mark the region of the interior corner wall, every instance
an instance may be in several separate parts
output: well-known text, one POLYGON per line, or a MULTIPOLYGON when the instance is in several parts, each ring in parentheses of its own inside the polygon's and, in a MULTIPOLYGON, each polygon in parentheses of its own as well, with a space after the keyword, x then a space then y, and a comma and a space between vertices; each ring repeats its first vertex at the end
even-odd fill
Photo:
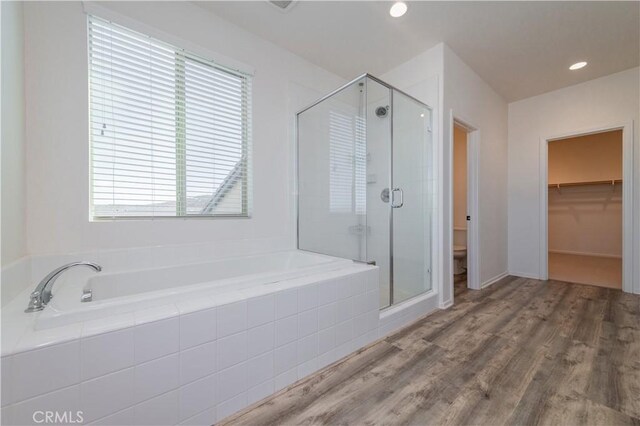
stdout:
POLYGON ((439 103, 441 99, 439 85, 442 79, 442 55, 444 44, 440 43, 402 64, 379 76, 382 80, 407 93, 430 106, 434 111, 439 113, 439 103))
MULTIPOLYGON (((454 117, 467 121, 478 128, 480 135, 478 154, 478 217, 470 220, 477 220, 479 239, 480 286, 485 285, 504 275, 508 270, 507 251, 507 137, 508 107, 506 102, 447 46, 444 45, 444 122, 443 126, 444 160, 444 219, 445 229, 451 229, 452 203, 447 194, 452 194, 451 181, 452 147, 450 146, 452 125, 449 112, 453 109, 454 117)), ((443 272, 446 280, 452 280, 452 257, 447 255, 443 272)), ((444 239, 444 253, 452 253, 451 235, 447 233, 444 239)), ((451 293, 452 285, 447 285, 444 290, 451 293)), ((444 294, 445 299, 452 298, 452 294, 444 294)))
POLYGON ((184 42, 187 46, 194 46, 216 58, 222 56, 246 65, 254 70, 253 89, 253 216, 249 219, 163 219, 89 222, 89 159, 88 120, 87 21, 82 2, 28 2, 24 4, 25 26, 25 54, 27 170, 27 249, 30 254, 60 254, 150 246, 218 242, 223 245, 232 240, 241 243, 257 240, 279 243, 273 249, 294 248, 294 117, 297 111, 344 83, 343 79, 188 2, 103 2, 100 6, 113 14, 184 42))
POLYGON ((0 2, 1 28, 1 95, 1 195, 1 266, 5 266, 24 256, 26 252, 25 205, 25 144, 24 135, 25 131, 24 112, 24 69, 23 6, 22 2, 0 2))
POLYGON ((509 104, 509 270, 512 274, 540 278, 540 246, 541 242, 540 201, 539 149, 541 138, 577 133, 596 128, 633 122, 634 170, 634 209, 635 213, 633 228, 634 240, 634 292, 640 292, 640 214, 640 147, 638 135, 638 124, 640 120, 640 68, 635 68, 509 104))

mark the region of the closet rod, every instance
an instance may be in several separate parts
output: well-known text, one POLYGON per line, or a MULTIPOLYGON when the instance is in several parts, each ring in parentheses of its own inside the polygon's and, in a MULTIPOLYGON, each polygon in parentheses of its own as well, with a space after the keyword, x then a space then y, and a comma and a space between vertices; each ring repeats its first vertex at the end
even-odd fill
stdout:
POLYGON ((613 180, 590 181, 578 182, 574 182, 556 183, 547 185, 550 188, 557 188, 573 186, 594 185, 610 185, 614 186, 617 183, 622 183, 622 179, 615 179, 613 180))

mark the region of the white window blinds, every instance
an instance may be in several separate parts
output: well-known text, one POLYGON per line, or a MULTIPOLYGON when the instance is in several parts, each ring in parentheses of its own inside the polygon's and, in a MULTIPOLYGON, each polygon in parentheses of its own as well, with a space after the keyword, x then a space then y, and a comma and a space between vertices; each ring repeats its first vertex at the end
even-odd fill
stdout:
POLYGON ((178 48, 90 15, 89 24, 90 128, 91 152, 91 213, 93 218, 223 216, 250 216, 251 76, 226 68, 178 48))
POLYGON ((335 111, 329 111, 329 164, 330 168, 329 179, 329 193, 330 213, 345 213, 366 214, 366 123, 364 117, 335 111))

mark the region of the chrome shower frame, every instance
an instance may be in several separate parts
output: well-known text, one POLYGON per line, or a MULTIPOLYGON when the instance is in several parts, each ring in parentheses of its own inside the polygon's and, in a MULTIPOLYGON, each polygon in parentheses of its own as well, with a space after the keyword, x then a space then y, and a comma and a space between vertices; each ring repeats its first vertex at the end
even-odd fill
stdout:
MULTIPOLYGON (((383 81, 369 73, 364 73, 329 93, 296 113, 295 126, 295 180, 294 189, 296 200, 295 206, 296 210, 296 247, 300 250, 300 234, 299 183, 299 166, 300 162, 299 155, 299 119, 301 114, 309 110, 362 80, 369 79, 389 89, 390 93, 390 141, 391 147, 389 155, 389 173, 387 177, 389 183, 393 183, 393 139, 394 131, 393 127, 394 117, 394 92, 399 93, 429 110, 433 120, 433 108, 415 97, 396 87, 383 81)), ((394 306, 394 272, 393 268, 394 262, 393 247, 394 249, 393 239, 394 235, 393 230, 393 214, 394 208, 391 204, 389 212, 389 305, 379 308, 383 310, 394 306)), ((364 261, 353 259, 356 262, 366 263, 375 265, 376 261, 364 261)))

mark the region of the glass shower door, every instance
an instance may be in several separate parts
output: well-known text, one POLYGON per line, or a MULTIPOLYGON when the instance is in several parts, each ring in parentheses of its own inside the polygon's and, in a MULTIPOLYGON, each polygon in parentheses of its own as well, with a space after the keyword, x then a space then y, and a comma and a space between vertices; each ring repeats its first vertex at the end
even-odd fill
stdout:
POLYGON ((366 75, 297 114, 298 249, 377 264, 380 272, 380 308, 386 308, 423 293, 431 288, 431 219, 433 203, 431 112, 428 107, 371 76, 366 75))
POLYGON ((431 237, 432 193, 431 164, 430 160, 432 149, 431 112, 426 106, 393 89, 392 98, 392 187, 391 193, 392 235, 391 254, 392 304, 396 304, 425 292, 431 288, 431 237))

